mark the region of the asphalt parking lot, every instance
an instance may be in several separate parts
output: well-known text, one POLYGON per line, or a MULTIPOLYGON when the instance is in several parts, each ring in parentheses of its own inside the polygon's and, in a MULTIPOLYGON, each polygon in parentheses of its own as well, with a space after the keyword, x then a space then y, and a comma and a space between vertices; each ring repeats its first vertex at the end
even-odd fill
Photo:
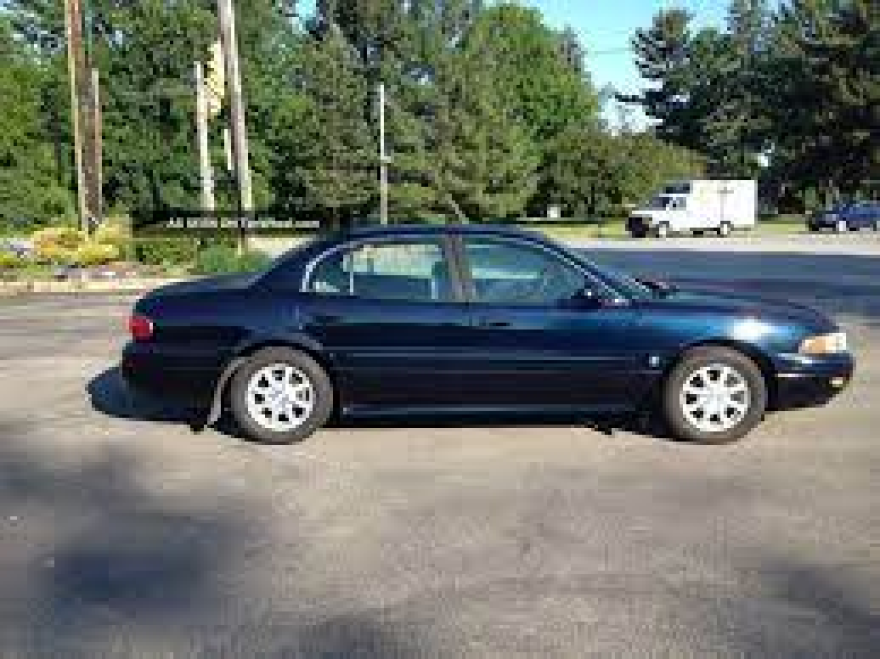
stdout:
POLYGON ((771 240, 739 249, 716 240, 668 242, 658 248, 614 242, 594 251, 598 259, 648 275, 735 287, 808 303, 832 313, 848 329, 860 362, 853 386, 828 408, 774 416, 741 444, 718 447, 691 446, 623 430, 601 431, 571 420, 454 422, 437 427, 402 420, 326 430, 298 447, 263 447, 214 431, 194 435, 176 416, 136 406, 117 385, 114 369, 131 298, 104 295, 0 299, 0 656, 251 656, 659 656, 880 657, 880 239, 867 235, 826 238, 833 247, 811 248, 813 237, 771 240))

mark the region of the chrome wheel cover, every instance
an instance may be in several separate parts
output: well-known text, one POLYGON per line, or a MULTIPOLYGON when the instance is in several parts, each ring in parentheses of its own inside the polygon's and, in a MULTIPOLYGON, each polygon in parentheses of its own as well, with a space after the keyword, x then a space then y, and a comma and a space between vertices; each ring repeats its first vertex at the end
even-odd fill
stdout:
POLYGON ((289 432, 301 426, 311 415, 314 408, 316 395, 314 386, 306 373, 300 369, 286 363, 276 363, 260 368, 249 378, 246 390, 246 406, 249 415, 254 422, 263 428, 275 432, 289 432))
POLYGON ((701 432, 714 433, 729 431, 741 423, 746 416, 751 406, 752 393, 747 379, 733 366, 721 363, 714 363, 702 367, 694 371, 687 376, 680 391, 679 400, 682 413, 687 422, 701 432))

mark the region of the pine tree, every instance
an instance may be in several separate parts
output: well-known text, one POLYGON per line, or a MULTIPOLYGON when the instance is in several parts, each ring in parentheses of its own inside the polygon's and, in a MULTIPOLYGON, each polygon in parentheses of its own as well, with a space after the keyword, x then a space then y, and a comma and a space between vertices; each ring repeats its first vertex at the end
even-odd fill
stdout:
POLYGON ((867 181, 880 179, 880 150, 877 145, 880 132, 880 14, 880 6, 870 0, 855 0, 845 3, 836 3, 825 0, 795 0, 782 11, 773 47, 775 67, 770 79, 773 88, 772 119, 776 128, 773 144, 773 172, 780 182, 793 181, 801 187, 814 186, 824 191, 827 204, 841 191, 851 195, 867 181))
POLYGON ((392 153, 391 207, 399 215, 437 213, 459 221, 480 220, 507 217, 521 213, 535 190, 538 153, 531 135, 501 89, 502 68, 499 59, 488 53, 477 27, 482 19, 473 0, 456 3, 420 3, 411 17, 414 23, 411 59, 406 66, 407 72, 392 89, 389 118, 392 153))
POLYGON ((3 111, 0 115, 0 221, 3 225, 16 224, 41 224, 64 215, 72 211, 72 199, 67 189, 67 181, 58 179, 50 131, 44 120, 42 88, 52 79, 51 72, 26 48, 14 39, 11 26, 4 16, 0 15, 0 96, 3 100, 3 111))
POLYGON ((700 138, 689 113, 688 100, 688 91, 690 83, 691 46, 692 36, 690 29, 691 14, 681 9, 660 10, 655 16, 650 29, 637 31, 631 43, 636 56, 636 64, 643 78, 654 85, 637 96, 621 96, 622 101, 640 104, 648 116, 658 121, 657 131, 660 136, 682 146, 696 148, 700 147, 700 138))
POLYGON ((278 206, 297 211, 312 211, 339 223, 364 214, 370 208, 377 196, 377 169, 378 163, 375 133, 364 114, 368 104, 368 87, 360 73, 356 55, 339 31, 330 30, 322 39, 307 38, 301 43, 298 54, 299 66, 294 73, 295 87, 276 107, 271 131, 267 136, 267 146, 273 155, 274 187, 278 196, 278 206))

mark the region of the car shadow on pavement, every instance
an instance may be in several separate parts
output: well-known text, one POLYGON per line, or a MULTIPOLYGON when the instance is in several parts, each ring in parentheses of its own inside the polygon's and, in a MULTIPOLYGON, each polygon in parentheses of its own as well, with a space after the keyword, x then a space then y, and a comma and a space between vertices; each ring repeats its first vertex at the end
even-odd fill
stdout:
POLYGON ((327 428, 350 430, 391 429, 444 429, 541 427, 563 427, 580 426, 611 437, 620 431, 656 439, 671 440, 669 432, 657 418, 643 414, 589 415, 585 414, 563 413, 491 412, 493 413, 396 414, 392 413, 374 416, 336 419, 327 428))
MULTIPOLYGON (((544 413, 494 412, 490 413, 462 413, 424 414, 393 413, 351 418, 334 416, 327 425, 327 429, 352 431, 384 429, 471 428, 558 426, 582 426, 611 437, 617 432, 631 433, 657 439, 670 440, 669 431, 656 419, 644 414, 595 416, 570 413, 544 413)), ((204 413, 131 391, 125 384, 118 366, 103 371, 90 381, 87 388, 93 409, 103 414, 116 418, 186 425, 195 430, 199 429, 204 413)), ((249 441, 225 412, 212 428, 218 432, 229 437, 249 441)))
POLYGON ((134 392, 127 387, 122 377, 120 368, 116 366, 105 370, 90 380, 87 386, 87 390, 93 409, 110 417, 192 425, 198 418, 196 411, 185 407, 176 406, 169 402, 157 400, 143 394, 134 392))

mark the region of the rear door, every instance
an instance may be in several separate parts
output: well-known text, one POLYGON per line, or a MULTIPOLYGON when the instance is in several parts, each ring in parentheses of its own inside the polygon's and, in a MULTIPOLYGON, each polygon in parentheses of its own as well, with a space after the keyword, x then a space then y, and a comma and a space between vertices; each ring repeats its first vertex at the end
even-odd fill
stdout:
POLYGON ((368 405, 419 406, 460 402, 457 375, 463 357, 461 347, 469 329, 468 309, 462 299, 460 281, 451 265, 448 239, 442 236, 422 235, 406 238, 363 240, 332 250, 313 265, 305 283, 307 294, 302 308, 304 329, 324 346, 336 364, 347 406, 368 405))
POLYGON ((641 360, 635 339, 638 311, 568 259, 536 242, 508 237, 462 235, 465 288, 471 302, 470 373, 462 382, 472 403, 485 406, 554 408, 563 407, 609 410, 629 408, 644 389, 638 376, 641 360))

